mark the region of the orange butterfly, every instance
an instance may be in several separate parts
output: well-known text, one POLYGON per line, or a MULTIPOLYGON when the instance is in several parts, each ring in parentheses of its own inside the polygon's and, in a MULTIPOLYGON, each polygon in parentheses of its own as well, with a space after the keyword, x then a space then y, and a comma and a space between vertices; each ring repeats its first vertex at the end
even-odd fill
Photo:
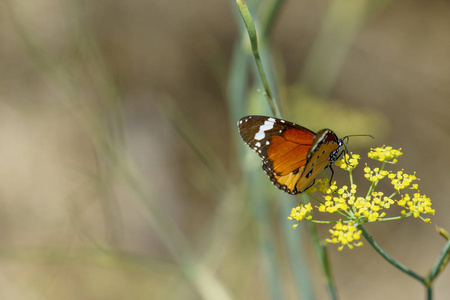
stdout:
POLYGON ((300 194, 313 185, 316 176, 323 170, 331 165, 343 153, 339 151, 343 143, 331 129, 324 129, 316 133, 302 126, 280 119, 264 116, 246 116, 239 120, 238 123, 240 134, 245 143, 255 151, 256 151, 261 158, 263 163, 262 167, 276 187, 290 194, 300 194))

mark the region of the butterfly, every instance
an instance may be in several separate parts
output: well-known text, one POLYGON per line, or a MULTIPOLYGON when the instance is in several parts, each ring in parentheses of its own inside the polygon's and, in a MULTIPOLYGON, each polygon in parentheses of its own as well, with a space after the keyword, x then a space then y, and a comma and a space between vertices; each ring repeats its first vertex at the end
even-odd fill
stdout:
POLYGON ((337 160, 344 150, 340 152, 343 142, 331 129, 324 129, 316 133, 302 126, 280 119, 264 116, 247 116, 242 118, 238 121, 238 125, 240 134, 245 143, 251 148, 256 151, 262 160, 262 167, 274 185, 278 188, 290 194, 294 195, 302 193, 314 184, 315 178, 321 171, 328 167, 333 171, 331 168, 332 163, 337 160))

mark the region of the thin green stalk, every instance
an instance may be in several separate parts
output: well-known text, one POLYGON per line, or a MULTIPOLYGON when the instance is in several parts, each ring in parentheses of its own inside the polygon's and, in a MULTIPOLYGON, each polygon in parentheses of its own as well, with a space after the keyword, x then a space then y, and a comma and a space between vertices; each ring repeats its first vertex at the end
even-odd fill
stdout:
POLYGON ((385 259, 391 264, 395 267, 409 276, 410 276, 416 279, 422 283, 422 284, 427 285, 426 280, 421 276, 411 270, 407 267, 396 260, 386 253, 373 239, 370 235, 364 228, 362 225, 358 225, 358 230, 359 228, 362 232, 362 233, 365 238, 374 249, 385 259))
POLYGON ((350 186, 353 186, 354 183, 353 182, 352 170, 349 170, 350 184, 350 186))
POLYGON ((426 279, 427 285, 431 286, 431 285, 436 278, 439 274, 446 266, 450 260, 450 241, 448 241, 444 247, 439 257, 432 270, 426 279))
POLYGON ((279 266, 277 262, 277 257, 276 253, 277 249, 274 239, 272 219, 269 216, 269 207, 270 200, 265 190, 261 188, 262 182, 266 180, 265 175, 261 173, 259 168, 252 168, 247 170, 247 178, 249 178, 249 186, 252 191, 249 195, 251 203, 251 211, 257 226, 258 232, 259 250, 261 253, 266 271, 268 292, 270 295, 270 299, 284 299, 283 295, 282 282, 280 277, 279 266))
POLYGON ((331 265, 328 257, 327 248, 320 242, 320 238, 318 234, 316 226, 311 222, 307 222, 310 228, 310 232, 311 232, 315 248, 316 248, 316 252, 319 256, 319 259, 324 273, 326 277, 327 285, 330 295, 331 299, 334 300, 338 299, 334 282, 334 278, 331 271, 331 265))
POLYGON ((292 226, 286 222, 286 216, 290 214, 292 208, 290 200, 292 200, 290 196, 286 195, 283 195, 279 202, 280 211, 279 218, 281 226, 281 230, 284 235, 286 247, 288 255, 288 260, 297 292, 301 299, 307 300, 314 299, 314 290, 311 281, 312 280, 309 274, 308 265, 308 259, 301 253, 299 253, 299 249, 303 249, 305 248, 303 244, 304 238, 305 228, 301 226, 297 227, 296 230, 292 230, 292 226))
MULTIPOLYGON (((248 85, 247 75, 250 67, 259 70, 253 73, 259 73, 266 97, 271 108, 272 113, 280 117, 279 110, 277 105, 273 98, 273 94, 269 86, 267 77, 263 67, 257 42, 255 26, 245 3, 238 2, 238 7, 245 24, 247 31, 242 27, 240 40, 235 50, 232 68, 230 74, 230 85, 229 96, 233 121, 237 121, 245 110, 246 97, 248 97, 246 88, 248 85), (246 34, 250 35, 253 53, 256 63, 256 68, 251 64, 248 63, 248 45, 246 34), (254 35, 249 34, 253 31, 254 35)), ((278 246, 275 242, 274 236, 271 232, 275 226, 271 226, 271 219, 268 212, 269 202, 269 198, 261 188, 266 179, 263 174, 260 174, 260 169, 247 168, 248 187, 252 191, 249 195, 253 215, 255 219, 259 235, 259 250, 267 272, 267 288, 270 299, 282 299, 284 298, 279 268, 277 261, 277 254, 278 246)), ((262 112, 266 110, 265 103, 257 100, 255 109, 262 112)), ((270 28, 269 20, 263 19, 264 24, 263 27, 270 28)), ((244 145, 241 142, 242 151, 244 145)), ((256 166, 256 161, 252 165, 256 166)))
POLYGON ((243 0, 237 0, 236 2, 240 13, 247 29, 250 40, 253 55, 255 59, 259 73, 261 79, 264 87, 266 96, 267 98, 273 114, 277 117, 281 117, 281 113, 277 103, 272 94, 262 62, 260 55, 257 36, 255 25, 252 18, 245 1, 243 0))

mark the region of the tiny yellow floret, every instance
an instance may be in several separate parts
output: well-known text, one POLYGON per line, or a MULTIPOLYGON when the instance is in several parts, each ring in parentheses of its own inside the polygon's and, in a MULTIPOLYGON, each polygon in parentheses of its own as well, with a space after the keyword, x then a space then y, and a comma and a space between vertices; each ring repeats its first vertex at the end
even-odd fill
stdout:
POLYGON ((358 160, 360 159, 360 155, 356 154, 350 153, 350 155, 346 153, 343 158, 335 162, 336 165, 341 168, 347 171, 351 171, 356 168, 356 167, 359 163, 358 160))
POLYGON ((344 225, 340 220, 333 228, 328 231, 331 233, 332 239, 326 239, 327 242, 335 244, 339 243, 342 245, 338 249, 339 251, 343 249, 344 246, 348 246, 350 250, 355 246, 361 245, 361 242, 356 243, 356 241, 360 239, 361 235, 361 230, 358 230, 354 223, 350 222, 344 225))
POLYGON ((385 162, 394 164, 397 162, 397 158, 403 154, 400 149, 394 149, 390 146, 381 146, 383 147, 372 148, 368 155, 369 158, 383 162, 385 162))

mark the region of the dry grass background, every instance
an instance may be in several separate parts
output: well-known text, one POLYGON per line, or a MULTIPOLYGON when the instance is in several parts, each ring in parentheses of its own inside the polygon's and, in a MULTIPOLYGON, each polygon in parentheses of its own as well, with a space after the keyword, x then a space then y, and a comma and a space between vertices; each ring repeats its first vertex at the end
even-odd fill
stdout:
MULTIPOLYGON (((233 46, 238 39, 238 23, 234 1, 142 1, 8 0, 0 4, 0 297, 6 299, 200 299, 199 289, 187 279, 176 257, 181 249, 175 244, 170 252, 160 233, 171 233, 172 226, 185 236, 191 250, 200 257, 235 299, 270 299, 265 284, 266 277, 249 205, 243 196, 240 169, 235 147, 237 132, 226 101, 228 73, 233 46), (163 223, 155 224, 153 206, 163 211, 163 223)), ((290 99, 282 105, 296 107, 286 117, 311 128, 335 127, 331 121, 342 117, 333 109, 338 105, 377 115, 367 127, 380 134, 371 147, 386 144, 403 148, 405 154, 398 166, 408 172, 417 171, 422 192, 430 196, 437 213, 432 222, 449 230, 450 121, 450 2, 442 0, 421 1, 417 0, 385 1, 361 27, 329 92, 330 106, 324 106, 314 120, 303 121, 302 103, 296 103, 294 86, 320 29, 328 1, 286 1, 274 28, 272 44, 278 75, 280 94, 290 99)), ((423 299, 423 287, 387 265, 369 246, 339 253, 333 248, 330 252, 340 299, 423 299)), ((445 241, 434 233, 434 228, 415 220, 372 225, 367 228, 387 252, 421 274, 427 274, 445 241)), ((309 262, 318 299, 328 299, 316 259, 311 251, 309 262)), ((450 274, 447 269, 436 282, 435 299, 448 299, 450 274)), ((286 299, 294 299, 292 286, 286 285, 286 299)))

